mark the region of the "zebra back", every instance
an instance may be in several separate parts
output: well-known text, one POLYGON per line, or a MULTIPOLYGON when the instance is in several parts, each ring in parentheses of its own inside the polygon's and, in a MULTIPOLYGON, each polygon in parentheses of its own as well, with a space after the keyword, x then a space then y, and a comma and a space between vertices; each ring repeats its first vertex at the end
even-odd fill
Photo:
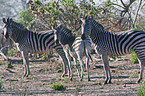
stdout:
POLYGON ((103 30, 103 26, 97 22, 92 18, 88 16, 86 19, 85 23, 84 27, 85 25, 83 36, 89 36, 94 44, 96 45, 97 51, 101 54, 105 52, 106 53, 109 55, 113 55, 116 56, 124 54, 129 53, 132 51, 140 50, 144 49, 145 33, 145 32, 138 30, 130 30, 122 32, 119 33, 121 34, 116 34, 108 32, 103 30))
POLYGON ((45 31, 37 32, 33 32, 28 30, 21 24, 14 21, 10 19, 10 21, 8 18, 7 23, 4 19, 4 22, 6 22, 6 26, 11 30, 7 30, 6 35, 7 33, 8 37, 16 43, 20 43, 18 44, 19 50, 26 50, 31 53, 35 53, 39 52, 40 53, 45 52, 50 49, 52 48, 59 49, 59 48, 62 49, 62 47, 60 43, 56 44, 55 42, 56 42, 54 39, 54 31, 50 30, 52 31, 45 31))

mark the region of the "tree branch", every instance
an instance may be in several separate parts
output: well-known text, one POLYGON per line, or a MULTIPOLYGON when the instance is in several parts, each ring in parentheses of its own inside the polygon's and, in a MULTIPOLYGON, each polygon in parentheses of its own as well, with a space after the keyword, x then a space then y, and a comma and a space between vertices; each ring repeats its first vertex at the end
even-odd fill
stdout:
POLYGON ((136 14, 134 19, 134 23, 133 21, 134 25, 135 25, 137 18, 138 14, 142 4, 142 0, 140 0, 139 6, 138 6, 136 14))

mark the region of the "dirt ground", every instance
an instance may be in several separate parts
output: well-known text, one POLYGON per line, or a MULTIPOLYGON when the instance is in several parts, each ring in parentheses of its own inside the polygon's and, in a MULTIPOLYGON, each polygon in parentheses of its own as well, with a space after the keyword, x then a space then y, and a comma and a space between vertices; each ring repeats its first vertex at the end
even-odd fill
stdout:
MULTIPOLYGON (((87 74, 86 70, 84 73, 84 77, 83 81, 79 81, 79 77, 77 75, 76 69, 77 68, 73 67, 73 72, 74 76, 72 81, 71 82, 67 76, 62 79, 60 77, 62 73, 62 64, 60 59, 57 55, 47 61, 40 60, 36 60, 32 62, 30 62, 30 67, 31 75, 28 77, 23 78, 23 75, 24 71, 21 58, 18 58, 18 60, 16 60, 21 62, 13 62, 12 64, 13 68, 7 68, 8 61, 3 61, 2 57, 1 56, 0 65, 0 79, 2 83, 2 87, 0 90, 0 95, 3 96, 24 96, 22 95, 29 96, 66 96, 64 95, 71 96, 84 96, 93 95, 98 96, 96 95, 103 96, 132 96, 137 95, 137 91, 142 83, 140 84, 139 84, 134 83, 137 81, 140 67, 139 68, 139 64, 132 64, 130 61, 129 55, 124 56, 115 60, 110 60, 110 65, 112 77, 112 84, 103 85, 103 84, 105 80, 105 73, 104 71, 102 62, 97 56, 93 55, 93 59, 92 63, 90 60, 90 73, 91 81, 87 81, 87 74), (60 83, 65 86, 66 86, 66 90, 60 91, 55 90, 50 88, 51 85, 56 83, 60 83)), ((15 58, 10 58, 13 59, 17 59, 15 58)))

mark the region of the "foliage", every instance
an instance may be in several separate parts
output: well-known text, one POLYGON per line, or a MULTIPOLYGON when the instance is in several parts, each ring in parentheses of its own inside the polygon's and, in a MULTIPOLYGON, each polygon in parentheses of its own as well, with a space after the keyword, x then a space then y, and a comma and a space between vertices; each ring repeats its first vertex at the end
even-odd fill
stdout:
POLYGON ((41 59, 44 60, 48 60, 48 54, 47 53, 43 53, 42 55, 41 53, 41 59))
POLYGON ((137 54, 136 56, 135 52, 132 52, 131 55, 130 60, 131 58, 131 62, 135 64, 136 63, 138 63, 137 54))
POLYGON ((15 67, 11 65, 13 64, 7 64, 6 63, 5 68, 12 68, 15 67))
POLYGON ((8 55, 12 57, 20 57, 21 55, 19 51, 15 49, 11 48, 13 49, 9 49, 8 51, 8 55))
POLYGON ((103 6, 95 6, 95 2, 92 1, 94 0, 90 0, 90 2, 89 2, 86 0, 82 0, 78 2, 77 0, 64 0, 60 1, 60 0, 51 1, 44 3, 38 0, 29 0, 28 4, 27 2, 29 8, 27 10, 21 11, 20 15, 19 13, 20 21, 22 21, 29 29, 34 30, 40 30, 38 31, 44 30, 53 29, 52 26, 54 25, 59 26, 57 25, 63 24, 66 26, 78 35, 82 34, 81 33, 81 28, 82 22, 80 18, 86 19, 85 18, 86 14, 90 15, 94 15, 94 17, 95 19, 101 21, 99 22, 103 22, 105 21, 106 24, 109 24, 110 20, 110 16, 115 17, 114 12, 111 12, 112 7, 114 9, 111 2, 107 1, 103 6), (108 23, 106 23, 107 20, 108 23), (28 15, 25 15, 26 14, 28 15))
POLYGON ((143 85, 140 86, 140 88, 137 93, 138 96, 145 96, 145 83, 144 81, 143 85))
POLYGON ((0 89, 1 91, 3 84, 2 86, 3 82, 1 80, 0 83, 0 89))
POLYGON ((31 10, 29 9, 27 10, 23 10, 18 14, 20 19, 18 21, 24 24, 24 26, 28 26, 30 30, 31 28, 32 30, 31 26, 32 27, 31 25, 33 25, 33 15, 31 10))
POLYGON ((55 83, 57 84, 53 84, 49 87, 56 90, 61 90, 59 91, 64 90, 67 88, 60 83, 55 83))

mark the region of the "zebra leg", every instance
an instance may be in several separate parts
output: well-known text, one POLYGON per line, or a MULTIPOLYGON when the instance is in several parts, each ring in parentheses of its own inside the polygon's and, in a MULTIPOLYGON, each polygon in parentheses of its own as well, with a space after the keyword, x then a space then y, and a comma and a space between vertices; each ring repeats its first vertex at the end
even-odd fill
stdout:
POLYGON ((70 77, 71 72, 72 74, 71 69, 69 65, 70 65, 70 62, 68 62, 69 60, 66 55, 67 53, 62 49, 64 48, 60 49, 62 48, 58 49, 56 49, 57 52, 62 59, 63 61, 63 75, 62 73, 61 77, 65 77, 64 76, 67 72, 67 66, 68 68, 69 75, 68 76, 70 77))
POLYGON ((71 74, 70 79, 72 82, 73 75, 72 71, 71 68, 72 70, 71 61, 71 57, 68 49, 67 51, 65 51, 67 59, 69 63, 69 67, 68 67, 70 71, 69 74, 71 74))
POLYGON ((89 70, 89 58, 90 57, 86 56, 86 67, 88 75, 88 81, 90 81, 89 70))
POLYGON ((79 78, 80 76, 80 74, 78 66, 77 59, 76 57, 73 57, 74 62, 77 70, 78 76, 79 78))
POLYGON ((145 58, 141 59, 141 58, 144 54, 144 52, 140 52, 136 51, 135 52, 137 55, 140 66, 140 70, 139 79, 138 77, 137 83, 140 83, 141 79, 142 80, 144 68, 145 62, 145 58))
POLYGON ((80 81, 82 81, 83 77, 83 73, 84 63, 82 59, 82 55, 79 55, 78 59, 79 57, 79 61, 81 66, 81 74, 80 81))
POLYGON ((4 59, 8 61, 9 59, 0 49, 0 53, 4 58, 4 59))
POLYGON ((144 64, 142 62, 140 65, 140 71, 139 80, 138 78, 137 83, 140 83, 141 79, 142 80, 144 68, 144 64))
POLYGON ((104 84, 111 83, 112 76, 111 78, 111 76, 109 64, 108 58, 109 57, 105 54, 102 55, 102 60, 104 64, 104 68, 106 76, 106 80, 105 80, 104 84))
POLYGON ((25 69, 24 73, 24 77, 28 77, 28 75, 30 75, 29 62, 28 58, 29 60, 28 53, 24 51, 21 51, 21 52, 23 59, 23 63, 25 68, 24 71, 25 69))

